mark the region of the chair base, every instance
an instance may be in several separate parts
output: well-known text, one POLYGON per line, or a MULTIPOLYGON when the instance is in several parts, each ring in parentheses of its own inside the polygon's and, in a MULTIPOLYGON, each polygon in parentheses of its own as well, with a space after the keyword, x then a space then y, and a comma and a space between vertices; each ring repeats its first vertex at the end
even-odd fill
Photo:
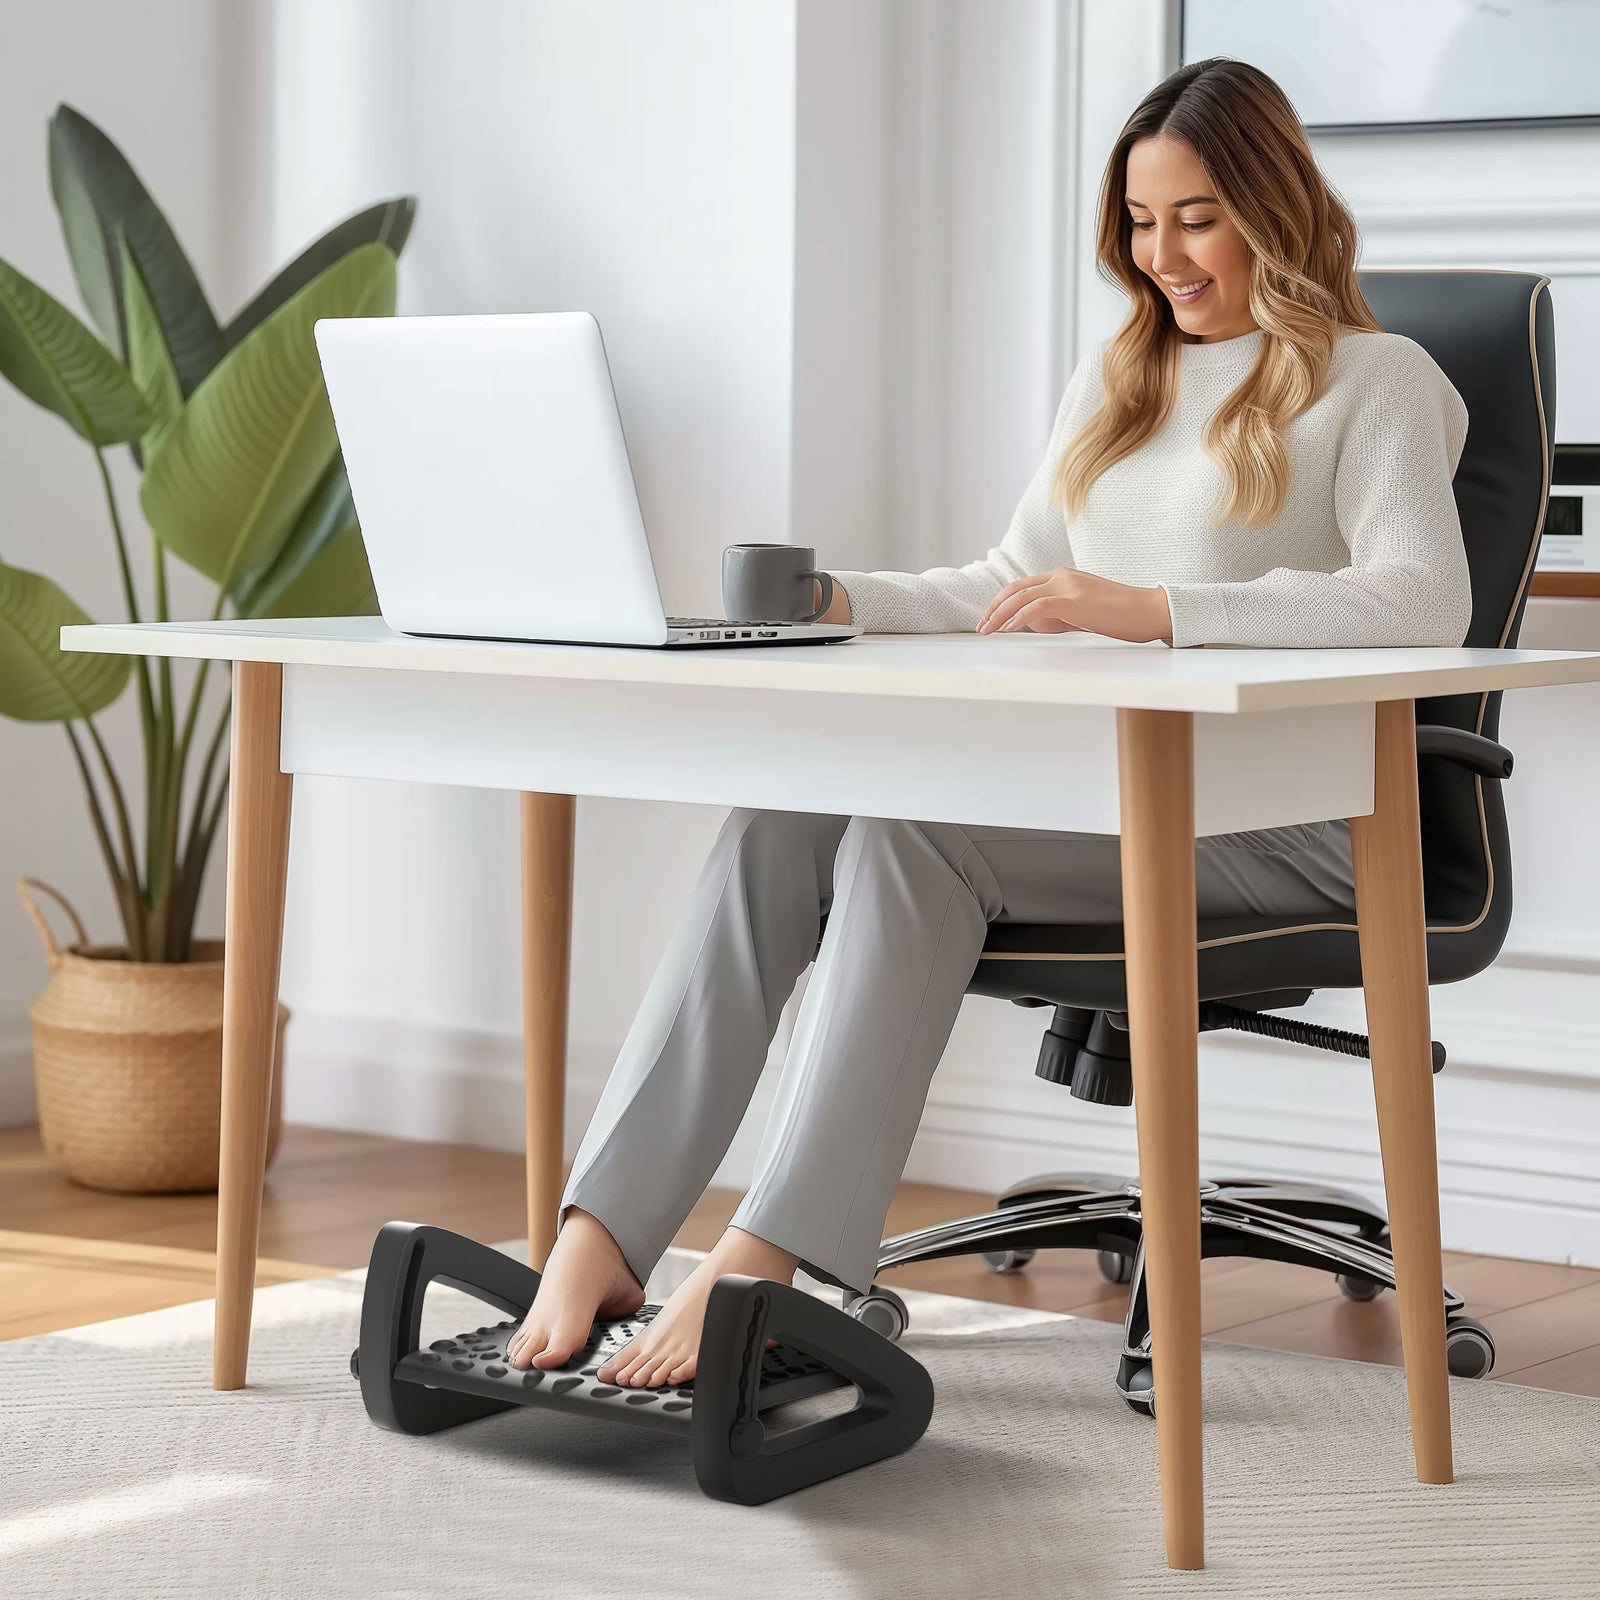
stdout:
MULTIPOLYGON (((1130 1285, 1124 1344, 1116 1379, 1117 1390, 1132 1408, 1154 1415, 1140 1189, 1137 1182, 1100 1174, 1054 1174, 1030 1179, 1006 1191, 993 1211, 927 1227, 882 1241, 878 1271, 924 1261, 980 1252, 995 1271, 1021 1270, 1039 1249, 1093 1249, 1100 1253, 1101 1270, 1109 1280, 1130 1285)), ((1286 1261, 1334 1273, 1346 1297, 1364 1301, 1397 1284, 1386 1216, 1360 1196, 1334 1187, 1272 1180, 1226 1179, 1201 1184, 1201 1257, 1237 1256, 1286 1261)), ((1444 1287, 1450 1371, 1458 1377, 1487 1377, 1496 1356, 1492 1338, 1484 1326, 1463 1314, 1464 1298, 1444 1287)))

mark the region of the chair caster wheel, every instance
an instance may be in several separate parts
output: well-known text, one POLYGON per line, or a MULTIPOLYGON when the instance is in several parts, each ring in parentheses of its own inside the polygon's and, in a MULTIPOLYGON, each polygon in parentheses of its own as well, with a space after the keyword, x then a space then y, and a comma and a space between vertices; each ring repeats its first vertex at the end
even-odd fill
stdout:
POLYGON ((1474 1379, 1486 1378, 1494 1368, 1496 1349, 1492 1336, 1484 1325, 1469 1317, 1457 1315, 1448 1318, 1446 1324, 1447 1356, 1448 1370, 1452 1376, 1474 1379))
POLYGON ((359 1348, 353 1350, 350 1359, 350 1368, 351 1376, 358 1380, 360 1376, 359 1367, 359 1348))
POLYGON ((1360 1274, 1343 1273, 1336 1276, 1336 1285, 1343 1296, 1350 1301, 1361 1303, 1374 1300, 1387 1286, 1376 1280, 1360 1274))
POLYGON ((1153 1383, 1153 1367, 1148 1363, 1132 1367, 1123 1386, 1123 1398, 1130 1409, 1141 1415, 1153 1418, 1156 1414, 1156 1401, 1153 1383))
POLYGON ((1099 1250, 1097 1254, 1097 1264, 1102 1275, 1108 1283, 1125 1285, 1131 1282, 1133 1274, 1133 1260, 1131 1256, 1109 1250, 1099 1250))
POLYGON ((1036 1253, 1033 1249, 1019 1249, 1014 1248, 991 1250, 982 1252, 982 1259, 987 1267, 992 1271, 999 1274, 1018 1272, 1022 1270, 1033 1260, 1036 1253))
POLYGON ((892 1290, 875 1286, 866 1293, 848 1300, 844 1308, 852 1318, 892 1342, 898 1342, 909 1324, 909 1311, 903 1299, 892 1290))

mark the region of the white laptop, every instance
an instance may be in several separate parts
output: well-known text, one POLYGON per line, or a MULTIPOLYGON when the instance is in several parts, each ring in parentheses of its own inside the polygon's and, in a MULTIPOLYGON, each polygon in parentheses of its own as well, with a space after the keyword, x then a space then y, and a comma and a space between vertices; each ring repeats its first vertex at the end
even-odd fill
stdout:
POLYGON ((860 626, 665 616, 598 324, 587 311, 519 315, 327 319, 315 323, 316 341, 383 620, 396 631, 430 636, 663 647, 746 646, 832 642, 859 635, 860 626))

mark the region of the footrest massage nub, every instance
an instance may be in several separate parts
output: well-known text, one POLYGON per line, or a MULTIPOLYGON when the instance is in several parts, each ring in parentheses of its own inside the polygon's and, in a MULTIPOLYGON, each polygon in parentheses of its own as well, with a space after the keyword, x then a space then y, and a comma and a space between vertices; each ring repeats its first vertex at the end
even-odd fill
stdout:
POLYGON ((689 1440, 697 1480, 708 1495, 747 1504, 759 1503, 905 1450, 923 1435, 932 1414, 933 1388, 926 1370, 910 1355, 844 1313, 788 1285, 738 1276, 721 1277, 711 1290, 693 1383, 641 1390, 599 1382, 596 1369, 643 1328, 660 1308, 647 1305, 632 1316, 595 1323, 587 1344, 561 1369, 522 1369, 508 1365, 505 1348, 537 1293, 540 1274, 488 1246, 440 1227, 391 1221, 375 1238, 363 1302, 360 1345, 351 1362, 370 1419, 387 1429, 414 1434, 430 1433, 516 1406, 547 1407, 682 1435, 689 1440), (435 1280, 511 1312, 509 1319, 418 1348, 425 1288, 435 1280), (853 1409, 774 1431, 765 1419, 782 1406, 849 1385, 859 1391, 853 1409))

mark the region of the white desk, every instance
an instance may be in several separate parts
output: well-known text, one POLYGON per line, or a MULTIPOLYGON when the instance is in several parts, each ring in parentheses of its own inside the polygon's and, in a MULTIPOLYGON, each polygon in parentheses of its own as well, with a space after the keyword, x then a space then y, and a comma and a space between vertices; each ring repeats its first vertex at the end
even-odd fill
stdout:
POLYGON ((1166 1544, 1171 1566, 1203 1565, 1194 835, 1350 817, 1366 999, 1418 1478, 1444 1484, 1452 1475, 1412 699, 1442 694, 1600 679, 1600 653, 1478 650, 1172 650, 1078 634, 864 636, 841 646, 670 651, 425 639, 394 635, 378 618, 65 626, 63 648, 233 661, 215 1388, 244 1386, 263 1178, 293 772, 517 789, 522 796, 525 1041, 530 1252, 537 1265, 552 1239, 561 1175, 574 794, 582 793, 1121 834, 1130 1026, 1166 1544))

